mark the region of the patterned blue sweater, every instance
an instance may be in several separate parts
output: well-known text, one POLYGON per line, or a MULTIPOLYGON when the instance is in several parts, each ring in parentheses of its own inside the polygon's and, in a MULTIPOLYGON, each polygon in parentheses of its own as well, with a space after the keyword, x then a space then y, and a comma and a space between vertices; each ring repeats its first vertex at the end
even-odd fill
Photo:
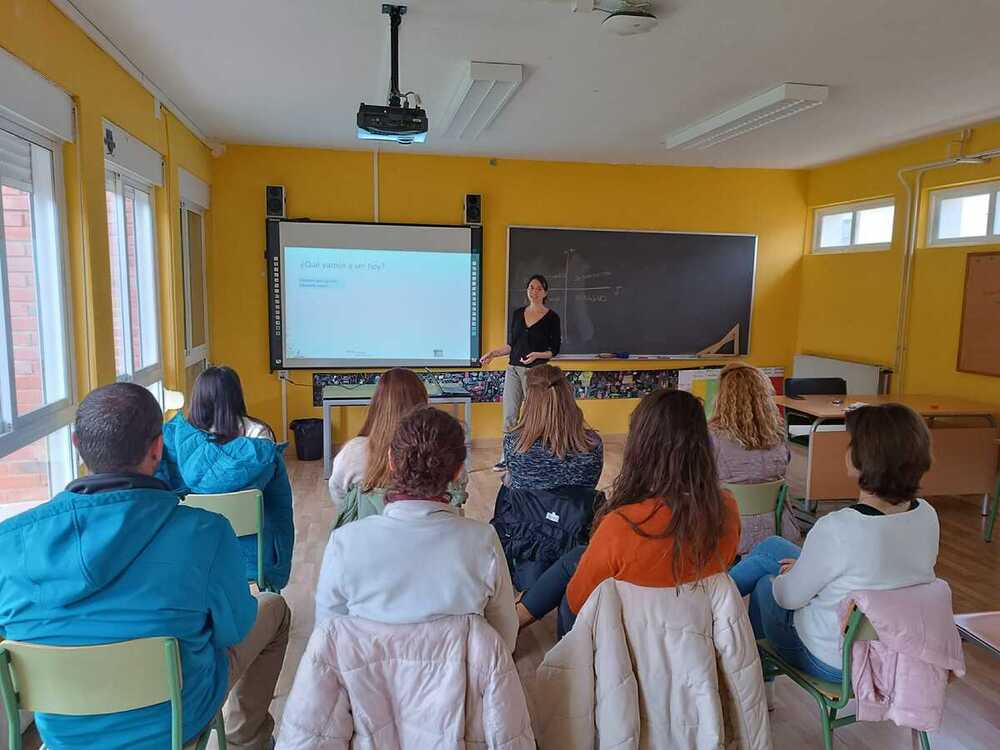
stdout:
POLYGON ((589 432, 594 448, 586 453, 570 453, 563 459, 558 458, 537 441, 524 454, 517 451, 519 435, 516 431, 504 435, 504 449, 508 470, 507 485, 514 489, 550 489, 562 486, 580 486, 595 489, 603 468, 603 443, 597 432, 589 432))

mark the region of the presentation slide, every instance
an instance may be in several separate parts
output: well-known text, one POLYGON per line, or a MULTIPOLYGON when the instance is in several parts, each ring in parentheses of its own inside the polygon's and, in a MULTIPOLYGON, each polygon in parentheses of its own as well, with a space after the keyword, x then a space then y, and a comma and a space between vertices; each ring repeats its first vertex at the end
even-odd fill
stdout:
POLYGON ((336 367, 404 365, 467 366, 478 358, 478 254, 470 251, 467 234, 447 242, 413 242, 425 245, 463 245, 431 249, 343 247, 283 244, 281 252, 284 361, 285 367, 336 367))

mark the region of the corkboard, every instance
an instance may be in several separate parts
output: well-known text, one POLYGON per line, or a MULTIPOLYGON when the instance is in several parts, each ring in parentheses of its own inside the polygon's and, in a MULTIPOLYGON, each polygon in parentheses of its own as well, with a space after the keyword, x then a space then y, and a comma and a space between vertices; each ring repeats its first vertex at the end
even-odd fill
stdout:
POLYGON ((973 253, 967 254, 965 286, 957 368, 959 371, 996 376, 1000 376, 1000 251, 973 253))

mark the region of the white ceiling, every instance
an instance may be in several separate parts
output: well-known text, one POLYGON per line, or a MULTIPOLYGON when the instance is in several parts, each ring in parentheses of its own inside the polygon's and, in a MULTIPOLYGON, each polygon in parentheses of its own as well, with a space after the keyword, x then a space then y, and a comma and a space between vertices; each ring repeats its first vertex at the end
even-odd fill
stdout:
MULTIPOLYGON (((601 28, 602 13, 572 14, 570 0, 411 0, 401 30, 401 87, 419 92, 432 123, 427 143, 408 147, 411 151, 603 162, 700 164, 721 166, 806 167, 871 150, 893 142, 1000 115, 999 0, 658 0, 659 27, 645 36, 613 37, 601 28), (820 107, 706 151, 666 151, 663 135, 698 121, 784 81, 830 85, 829 101, 820 107), (526 81, 491 127, 472 144, 443 139, 441 118, 458 83, 463 62, 473 60, 524 63, 526 81)), ((358 102, 383 104, 388 80, 388 23, 377 0, 72 0, 73 4, 122 49, 209 137, 225 143, 281 144, 341 148, 370 148, 354 138, 358 102)))

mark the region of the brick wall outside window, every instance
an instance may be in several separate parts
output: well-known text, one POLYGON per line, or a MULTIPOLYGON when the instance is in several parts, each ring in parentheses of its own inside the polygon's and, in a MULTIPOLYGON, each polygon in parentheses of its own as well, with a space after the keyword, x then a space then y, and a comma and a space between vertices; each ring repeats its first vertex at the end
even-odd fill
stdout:
MULTIPOLYGON (((7 295, 9 299, 13 345, 14 373, 18 412, 23 415, 43 405, 44 401, 38 304, 34 249, 32 241, 31 197, 29 193, 4 185, 0 190, 2 201, 8 276, 7 295)), ((45 438, 0 459, 0 503, 46 499, 50 496, 47 443, 45 438)))

